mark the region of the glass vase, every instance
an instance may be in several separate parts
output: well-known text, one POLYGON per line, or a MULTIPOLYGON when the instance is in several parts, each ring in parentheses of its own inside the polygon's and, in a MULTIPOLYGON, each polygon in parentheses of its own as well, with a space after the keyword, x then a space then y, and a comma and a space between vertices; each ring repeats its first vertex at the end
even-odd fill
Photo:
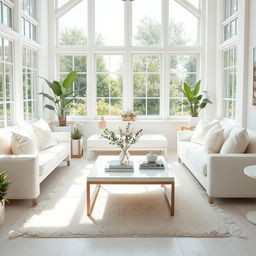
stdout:
POLYGON ((130 162, 130 155, 128 151, 129 150, 122 150, 119 156, 119 160, 121 164, 128 165, 130 162))

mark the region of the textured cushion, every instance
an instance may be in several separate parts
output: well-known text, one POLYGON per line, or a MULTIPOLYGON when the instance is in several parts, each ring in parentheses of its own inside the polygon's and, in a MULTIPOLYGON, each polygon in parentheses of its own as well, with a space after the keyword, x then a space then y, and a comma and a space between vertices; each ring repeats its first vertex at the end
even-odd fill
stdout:
POLYGON ((42 119, 40 119, 40 120, 32 124, 33 129, 38 139, 40 147, 40 151, 56 145, 57 143, 52 133, 48 124, 42 119))
POLYGON ((37 154, 38 152, 37 147, 35 142, 29 134, 24 130, 21 130, 17 131, 12 131, 12 137, 11 141, 12 149, 13 154, 19 155, 20 154, 37 154))
POLYGON ((40 176, 47 173, 52 170, 56 168, 59 164, 61 160, 65 158, 69 153, 69 144, 67 143, 60 143, 55 146, 49 148, 40 152, 39 153, 39 174, 40 176))
POLYGON ((203 145, 204 139, 208 131, 214 126, 219 123, 219 120, 214 120, 211 122, 200 121, 196 127, 192 137, 191 140, 193 142, 203 145))
POLYGON ((256 153, 256 131, 254 130, 247 130, 247 131, 249 135, 249 142, 248 146, 246 150, 246 153, 256 153))
POLYGON ((5 128, 1 128, 3 129, 0 129, 0 155, 2 154, 6 155, 7 154, 12 154, 12 149, 11 142, 12 134, 10 130, 5 128))
POLYGON ((221 154, 238 153, 244 153, 248 145, 249 141, 249 136, 246 129, 244 128, 233 128, 233 129, 228 138, 224 143, 222 147, 220 152, 221 154))
POLYGON ((209 130, 206 136, 203 144, 203 148, 206 153, 215 154, 215 153, 219 153, 224 142, 224 129, 217 129, 221 126, 218 124, 209 130))

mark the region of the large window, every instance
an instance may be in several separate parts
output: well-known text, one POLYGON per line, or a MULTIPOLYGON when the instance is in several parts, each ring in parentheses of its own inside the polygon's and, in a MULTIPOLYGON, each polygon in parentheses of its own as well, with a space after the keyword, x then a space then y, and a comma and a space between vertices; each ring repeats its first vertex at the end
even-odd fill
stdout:
POLYGON ((235 119, 236 105, 236 65, 237 61, 236 52, 236 46, 231 48, 224 51, 224 56, 223 83, 223 116, 230 119, 235 119))
POLYGON ((160 78, 160 55, 135 55, 133 58, 133 109, 136 114, 144 116, 152 116, 160 114, 160 78))
POLYGON ((60 79, 62 83, 68 73, 74 70, 77 71, 77 78, 75 82, 72 86, 72 90, 80 90, 76 93, 77 97, 73 102, 72 106, 70 110, 70 114, 73 116, 83 116, 87 115, 87 56, 60 56, 59 59, 59 65, 60 79))
POLYGON ((7 4, 6 1, 4 4, 1 0, 0 2, 0 23, 1 23, 6 26, 11 27, 13 26, 12 14, 13 10, 12 12, 12 6, 7 4))
POLYGON ((89 118, 98 118, 102 115, 115 118, 122 112, 136 111, 138 118, 153 118, 158 119, 187 114, 182 108, 177 107, 177 101, 182 100, 179 90, 184 80, 194 85, 200 77, 198 68, 200 59, 201 25, 201 0, 114 0, 86 0, 76 1, 58 0, 55 11, 56 17, 56 45, 55 50, 56 56, 60 56, 58 69, 61 77, 68 72, 76 69, 74 65, 75 59, 74 54, 81 56, 86 54, 88 61, 88 70, 80 71, 88 74, 88 94, 82 96, 79 107, 73 109, 79 109, 83 107, 84 111, 78 114, 71 110, 72 115, 85 115, 89 118), (177 62, 170 60, 170 52, 177 62), (171 93, 169 87, 171 78, 171 93))
POLYGON ((22 0, 22 32, 24 36, 35 41, 37 41, 37 32, 38 28, 37 15, 36 10, 37 12, 37 1, 35 0, 22 0))
POLYGON ((122 112, 123 106, 123 56, 119 55, 96 55, 96 67, 97 99, 97 115, 107 115, 111 116, 118 115, 122 112))
POLYGON ((12 42, 4 38, 0 37, 0 127, 4 127, 8 125, 12 125, 13 124, 14 106, 13 83, 13 55, 12 42))
POLYGON ((38 73, 38 56, 37 52, 32 50, 32 49, 25 47, 23 47, 23 57, 22 61, 23 65, 23 100, 24 116, 24 120, 35 120, 37 116, 37 95, 38 73))
POLYGON ((188 115, 188 113, 184 106, 179 104, 179 102, 183 102, 184 98, 182 92, 179 90, 183 88, 183 83, 185 82, 192 86, 196 84, 197 80, 197 74, 198 70, 197 65, 197 57, 193 55, 171 55, 169 60, 170 76, 170 92, 169 113, 171 116, 188 115))

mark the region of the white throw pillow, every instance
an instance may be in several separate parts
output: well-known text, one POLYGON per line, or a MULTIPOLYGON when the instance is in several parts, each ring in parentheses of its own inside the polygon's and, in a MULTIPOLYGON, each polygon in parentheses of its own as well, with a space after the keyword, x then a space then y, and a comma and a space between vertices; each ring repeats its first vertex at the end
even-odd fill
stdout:
POLYGON ((232 131, 227 139, 224 143, 222 147, 220 152, 221 154, 240 153, 244 153, 249 143, 249 136, 247 130, 244 128, 233 128, 232 131))
POLYGON ((208 153, 213 154, 219 153, 224 142, 224 128, 218 129, 220 126, 219 124, 209 130, 205 138, 203 146, 204 151, 208 153))
POLYGON ((11 143, 12 134, 10 130, 10 129, 9 129, 4 128, 0 129, 0 155, 2 154, 6 155, 7 154, 12 154, 12 150, 11 143))
POLYGON ((32 124, 33 129, 38 139, 40 147, 40 151, 44 150, 45 149, 56 145, 57 143, 51 131, 49 126, 46 122, 45 120, 41 119, 36 122, 32 124))
POLYGON ((23 130, 19 130, 21 131, 12 131, 12 137, 11 141, 12 149, 13 154, 17 155, 24 154, 37 154, 38 152, 37 146, 35 142, 29 134, 25 131, 23 130))
POLYGON ((219 124, 219 120, 213 120, 212 122, 200 121, 196 127, 191 139, 191 141, 199 144, 203 145, 204 139, 207 133, 211 128, 217 124, 219 124))

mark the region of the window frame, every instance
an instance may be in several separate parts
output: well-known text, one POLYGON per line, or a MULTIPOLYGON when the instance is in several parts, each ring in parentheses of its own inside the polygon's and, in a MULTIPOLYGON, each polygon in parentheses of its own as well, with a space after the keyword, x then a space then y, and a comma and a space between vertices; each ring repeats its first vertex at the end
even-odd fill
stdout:
POLYGON ((13 29, 14 25, 14 3, 8 0, 1 0, 0 3, 1 7, 0 9, 1 13, 0 18, 1 18, 0 23, 1 24, 6 27, 11 28, 9 29, 13 29), (3 21, 3 5, 6 5, 9 9, 10 7, 11 13, 11 26, 9 26, 5 24, 1 21, 3 21))

